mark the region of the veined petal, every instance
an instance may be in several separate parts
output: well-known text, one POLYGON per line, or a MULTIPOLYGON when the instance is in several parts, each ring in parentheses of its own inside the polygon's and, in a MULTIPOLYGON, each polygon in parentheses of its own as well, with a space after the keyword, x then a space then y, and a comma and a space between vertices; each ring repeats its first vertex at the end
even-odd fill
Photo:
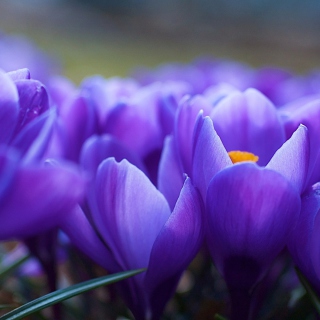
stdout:
POLYGON ((56 110, 50 109, 45 113, 41 115, 26 125, 19 133, 12 142, 11 145, 19 150, 24 163, 29 163, 35 160, 39 160, 43 156, 47 149, 51 136, 56 119, 56 110))
POLYGON ((209 117, 205 117, 201 114, 199 114, 195 127, 193 139, 193 171, 192 176, 195 186, 199 189, 205 203, 207 189, 210 181, 216 173, 228 166, 232 165, 232 162, 213 126, 212 121, 209 117))
POLYGON ((19 96, 19 103, 20 107, 19 112, 19 116, 17 124, 14 135, 15 136, 26 126, 32 121, 48 110, 49 106, 48 97, 47 93, 44 87, 40 82, 35 80, 24 79, 15 81, 17 88, 19 96))
POLYGON ((76 207, 66 214, 64 218, 60 221, 59 225, 62 230, 66 233, 72 242, 74 244, 81 250, 97 263, 106 268, 110 272, 116 272, 120 271, 120 269, 106 245, 102 243, 97 233, 89 222, 85 215, 79 206, 76 207))
POLYGON ((211 116, 213 120, 214 126, 227 151, 239 150, 253 153, 259 157, 259 165, 266 165, 276 151, 284 143, 285 139, 284 129, 276 109, 269 100, 256 90, 252 89, 248 89, 244 93, 236 92, 228 96, 219 103, 213 110, 211 116))
POLYGON ((207 100, 201 96, 196 96, 192 98, 185 97, 181 102, 177 112, 175 123, 174 132, 174 136, 176 145, 180 158, 184 173, 186 173, 190 176, 192 172, 192 140, 193 132, 197 117, 200 111, 203 110, 204 115, 209 114, 212 108, 207 100))
POLYGON ((0 100, 0 143, 7 143, 10 139, 15 129, 18 118, 19 109, 18 98, 19 100, 17 88, 14 83, 6 73, 0 70, 0 87, 1 91, 0 100))
POLYGON ((169 206, 162 194, 158 191, 146 176, 139 169, 132 165, 126 160, 117 163, 113 158, 109 158, 101 163, 98 169, 95 188, 95 198, 90 198, 89 202, 92 213, 92 217, 101 236, 108 245, 119 263, 124 270, 146 267, 148 264, 150 253, 154 242, 161 229, 167 220, 171 213, 169 206))
POLYGON ((64 165, 63 167, 47 166, 40 168, 35 166, 31 166, 20 168, 16 173, 13 187, 1 203, 0 217, 1 215, 0 234, 0 239, 21 238, 33 235, 40 232, 57 225, 64 215, 75 206, 77 202, 81 200, 83 196, 85 185, 84 179, 74 167, 70 165, 64 165))
POLYGON ((320 224, 317 218, 319 216, 320 208, 320 184, 316 184, 305 192, 302 197, 301 210, 298 222, 295 228, 291 234, 288 243, 288 248, 295 263, 301 271, 316 288, 320 293, 320 272, 318 272, 320 264, 320 259, 319 250, 320 246, 319 231, 320 224))
POLYGON ((290 139, 286 141, 283 145, 274 155, 266 167, 267 168, 274 170, 280 173, 291 182, 298 189, 299 193, 303 192, 308 175, 309 164, 310 158, 310 143, 308 134, 308 130, 305 126, 301 125, 294 133, 290 139))
POLYGON ((300 206, 300 198, 296 188, 280 174, 272 170, 261 168, 254 164, 248 163, 239 163, 219 172, 210 183, 207 195, 207 205, 208 227, 207 232, 210 250, 218 268, 223 269, 224 260, 229 257, 245 257, 253 259, 262 267, 266 267, 285 246, 289 234, 297 222, 300 206))
POLYGON ((309 171, 306 184, 309 186, 320 180, 320 139, 319 141, 320 131, 319 121, 320 115, 320 99, 315 101, 311 102, 292 113, 288 119, 286 119, 285 127, 286 129, 287 138, 289 138, 292 134, 299 126, 301 124, 305 125, 308 129, 308 131, 310 142, 310 154, 309 171))
POLYGON ((160 192, 164 195, 168 202, 172 211, 179 196, 181 190, 183 186, 183 178, 184 180, 182 169, 180 165, 176 149, 175 148, 173 137, 171 135, 165 139, 164 146, 159 165, 158 178, 158 188, 160 192))
POLYGON ((198 252, 202 244, 204 235, 202 217, 203 205, 199 193, 192 185, 189 177, 185 182, 176 205, 171 215, 156 239, 152 249, 149 263, 145 279, 145 285, 150 295, 150 301, 152 312, 154 316, 161 314, 164 306, 174 292, 177 283, 182 273, 198 252))

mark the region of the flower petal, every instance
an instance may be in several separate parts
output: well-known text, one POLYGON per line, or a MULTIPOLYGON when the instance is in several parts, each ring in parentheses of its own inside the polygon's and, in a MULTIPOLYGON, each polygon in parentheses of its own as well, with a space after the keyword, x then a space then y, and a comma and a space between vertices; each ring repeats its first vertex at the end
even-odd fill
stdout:
POLYGON ((305 204, 306 202, 308 206, 305 211, 310 215, 307 221, 310 221, 308 226, 312 228, 308 230, 308 235, 310 240, 309 245, 305 250, 310 250, 310 257, 312 264, 314 268, 313 268, 317 277, 317 289, 320 290, 320 272, 319 268, 320 264, 319 244, 320 216, 320 183, 316 183, 312 189, 311 194, 304 196, 303 201, 305 204))
POLYGON ((124 270, 147 267, 152 246, 158 234, 170 215, 171 211, 164 197, 141 171, 126 160, 117 163, 113 158, 109 158, 101 163, 97 173, 95 189, 95 198, 90 198, 89 202, 92 213, 92 217, 101 236, 108 245, 115 257, 124 270))
POLYGON ((197 117, 200 111, 203 110, 204 115, 209 114, 212 108, 206 99, 201 96, 196 96, 192 98, 185 97, 181 102, 177 112, 174 131, 174 136, 176 145, 181 161, 183 172, 188 174, 190 176, 192 172, 192 140, 193 132, 197 117))
POLYGON ((17 123, 19 110, 18 97, 18 92, 16 87, 13 82, 7 74, 0 70, 0 88, 1 92, 0 97, 0 143, 7 143, 10 139, 12 135, 17 123))
POLYGON ((299 193, 303 192, 308 175, 309 164, 310 156, 310 143, 308 133, 308 129, 304 126, 300 125, 298 129, 294 133, 290 139, 286 141, 283 145, 274 155, 266 167, 267 168, 274 170, 280 173, 291 182, 298 189, 299 193))
POLYGON ((81 95, 77 96, 73 97, 71 101, 62 108, 62 111, 65 110, 62 115, 65 125, 65 129, 67 133, 67 139, 66 158, 78 162, 82 145, 87 138, 96 133, 97 129, 97 112, 94 107, 90 100, 85 97, 81 95))
POLYGON ((64 164, 63 167, 47 166, 41 168, 37 167, 22 167, 17 171, 13 182, 14 186, 3 200, 1 204, 0 217, 1 215, 0 236, 1 240, 13 238, 21 238, 33 235, 40 232, 57 225, 60 220, 64 217, 65 213, 72 209, 82 198, 84 192, 85 182, 82 176, 73 166, 64 164))
POLYGON ((179 196, 181 190, 183 186, 183 178, 184 180, 182 169, 180 166, 178 157, 177 152, 175 148, 173 137, 171 135, 165 139, 164 146, 160 161, 158 175, 158 188, 160 192, 164 195, 168 202, 172 211, 179 196))
POLYGON ((130 103, 119 102, 109 113, 105 126, 105 132, 113 135, 129 148, 136 152, 139 156, 144 157, 149 153, 162 147, 162 132, 158 117, 158 88, 156 84, 152 87, 147 87, 142 90, 140 90, 130 99, 130 103))
POLYGON ((8 149, 1 146, 0 149, 0 204, 1 206, 1 201, 5 198, 7 194, 10 190, 10 188, 14 187, 12 184, 13 178, 19 163, 19 156, 17 152, 13 149, 8 149))
POLYGON ((309 172, 306 184, 310 186, 311 185, 320 180, 320 139, 319 141, 320 131, 319 121, 320 115, 320 99, 315 101, 311 102, 293 112, 290 116, 286 121, 285 125, 287 137, 288 139, 292 134, 299 126, 301 124, 305 125, 308 129, 310 140, 310 155, 309 172))
POLYGON ((317 289, 320 293, 320 272, 318 272, 320 264, 319 245, 319 230, 320 224, 317 217, 320 211, 320 184, 317 184, 307 190, 302 197, 301 207, 301 211, 298 222, 294 230, 291 234, 288 243, 288 248, 295 264, 297 265, 300 270, 317 289))
POLYGON ((15 81, 18 91, 20 108, 19 113, 19 117, 15 131, 14 135, 16 136, 20 131, 32 121, 39 116, 47 111, 49 107, 48 96, 46 91, 43 85, 39 81, 26 79, 15 81))
POLYGON ((228 166, 232 165, 232 162, 213 126, 211 119, 208 117, 203 117, 201 113, 198 117, 194 132, 193 143, 193 169, 192 176, 194 184, 200 191, 200 192, 205 203, 207 189, 210 181, 216 173, 228 166))
POLYGON ((26 79, 30 79, 30 71, 26 68, 22 68, 24 69, 19 69, 15 71, 12 71, 7 73, 10 78, 14 81, 26 79))
POLYGON ((82 148, 80 156, 80 162, 83 168, 87 170, 94 176, 101 162, 107 158, 114 157, 116 161, 120 161, 126 159, 133 164, 142 170, 145 171, 144 165, 136 155, 125 147, 122 143, 115 138, 110 135, 105 135, 99 136, 95 135, 87 139, 82 148))
POLYGON ((19 150, 19 151, 24 163, 29 163, 35 160, 39 160, 44 154, 47 149, 51 136, 56 119, 56 113, 54 109, 50 109, 45 113, 41 115, 26 125, 18 135, 14 139, 11 144, 14 147, 19 150))
POLYGON ((202 217, 203 205, 197 190, 193 187, 189 178, 185 182, 176 205, 170 217, 164 226, 156 239, 152 249, 149 263, 145 279, 145 285, 150 295, 150 304, 154 315, 161 314, 165 304, 174 292, 178 280, 183 272, 198 252, 202 244, 204 235, 202 217))
POLYGON ((248 89, 243 93, 236 92, 223 99, 213 110, 211 116, 213 120, 214 126, 227 151, 239 150, 253 153, 259 156, 259 165, 266 165, 278 148, 282 145, 285 140, 284 129, 276 109, 269 100, 256 90, 252 89, 248 89))
POLYGON ((60 228, 67 234, 73 244, 75 244, 80 250, 86 254, 97 263, 104 267, 110 272, 116 272, 120 271, 119 267, 105 244, 102 243, 97 233, 91 225, 83 212, 79 206, 77 206, 72 210, 71 210, 59 224, 60 228))
POLYGON ((275 171, 259 167, 250 163, 239 163, 219 172, 211 181, 208 189, 207 198, 208 234, 209 245, 213 258, 219 269, 223 270, 224 259, 235 256, 245 257, 255 260, 262 267, 266 267, 285 246, 288 236, 297 221, 300 208, 300 198, 296 189, 281 175, 275 171))

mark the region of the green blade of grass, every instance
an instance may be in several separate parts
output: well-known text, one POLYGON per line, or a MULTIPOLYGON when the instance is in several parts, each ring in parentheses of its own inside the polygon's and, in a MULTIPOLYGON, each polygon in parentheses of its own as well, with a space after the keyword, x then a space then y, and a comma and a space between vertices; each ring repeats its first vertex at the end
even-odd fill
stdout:
POLYGON ((32 301, 25 304, 20 307, 15 309, 4 315, 0 317, 0 320, 13 320, 22 319, 27 316, 50 306, 85 292, 99 287, 105 285, 111 284, 135 275, 141 273, 147 269, 137 269, 139 270, 127 271, 123 272, 93 279, 59 290, 53 292, 32 301))
POLYGON ((320 299, 313 289, 312 288, 308 281, 301 272, 298 268, 295 268, 297 274, 299 279, 306 291, 314 307, 319 315, 320 315, 320 299))
POLYGON ((10 275, 13 271, 21 265, 30 258, 30 255, 28 254, 15 261, 11 264, 0 270, 0 281, 3 281, 3 279, 10 275))

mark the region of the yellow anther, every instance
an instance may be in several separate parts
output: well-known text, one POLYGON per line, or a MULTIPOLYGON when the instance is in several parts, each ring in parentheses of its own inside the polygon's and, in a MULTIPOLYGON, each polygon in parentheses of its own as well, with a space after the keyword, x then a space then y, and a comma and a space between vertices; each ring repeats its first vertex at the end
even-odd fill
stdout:
POLYGON ((239 151, 231 151, 229 152, 228 153, 230 158, 233 163, 243 162, 248 161, 257 162, 259 159, 260 158, 252 153, 239 151))

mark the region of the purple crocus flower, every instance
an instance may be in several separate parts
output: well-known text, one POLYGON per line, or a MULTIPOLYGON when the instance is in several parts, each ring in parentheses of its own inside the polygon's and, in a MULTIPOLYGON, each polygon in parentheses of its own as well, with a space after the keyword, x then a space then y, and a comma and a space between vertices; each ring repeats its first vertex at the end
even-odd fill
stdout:
POLYGON ((300 207, 300 194, 303 189, 307 179, 309 169, 308 165, 310 156, 308 131, 305 126, 300 126, 293 135, 274 155, 265 168, 251 162, 243 162, 232 164, 230 157, 216 132, 213 128, 212 121, 208 116, 204 118, 200 115, 196 124, 194 136, 193 175, 194 184, 200 189, 202 196, 206 198, 207 238, 209 250, 218 269, 224 277, 230 293, 232 308, 232 319, 248 319, 250 315, 250 294, 257 284, 266 273, 270 265, 286 244, 290 234, 297 223, 300 207))
POLYGON ((156 183, 159 160, 165 136, 173 131, 175 113, 180 99, 188 90, 189 86, 181 82, 156 83, 141 88, 133 79, 106 79, 97 76, 85 79, 78 90, 73 90, 70 95, 65 94, 65 86, 70 86, 62 79, 57 79, 53 87, 55 100, 62 102, 58 106, 58 120, 55 125, 54 138, 48 154, 57 157, 61 157, 75 162, 79 162, 80 151, 85 141, 93 135, 108 134, 112 136, 131 153, 135 153, 144 164, 145 170, 151 180, 156 183))
POLYGON ((1 240, 13 238, 24 238, 38 233, 57 225, 58 221, 62 218, 65 210, 70 210, 83 196, 85 181, 83 176, 78 169, 69 164, 54 165, 45 165, 43 159, 50 137, 56 113, 49 107, 47 94, 43 85, 38 81, 29 79, 29 73, 26 69, 7 74, 0 70, 0 190, 1 216, 0 236, 1 240))
MULTIPOLYGON (((121 287, 122 294, 127 304, 137 319, 159 319, 166 303, 173 294, 181 274, 199 250, 203 240, 202 203, 198 193, 192 185, 190 179, 186 179, 175 207, 172 211, 163 195, 157 190, 144 173, 126 160, 117 163, 113 158, 108 158, 101 163, 98 168, 88 196, 85 213, 79 208, 72 213, 62 224, 62 228, 76 245, 85 252, 98 263, 105 267, 111 272, 141 268, 147 268, 146 272, 124 282, 121 287)), ((83 157, 84 164, 91 172, 95 170, 101 157, 101 148, 95 148, 93 140, 88 146, 83 157)), ((98 141, 99 145, 104 142, 98 141)))

